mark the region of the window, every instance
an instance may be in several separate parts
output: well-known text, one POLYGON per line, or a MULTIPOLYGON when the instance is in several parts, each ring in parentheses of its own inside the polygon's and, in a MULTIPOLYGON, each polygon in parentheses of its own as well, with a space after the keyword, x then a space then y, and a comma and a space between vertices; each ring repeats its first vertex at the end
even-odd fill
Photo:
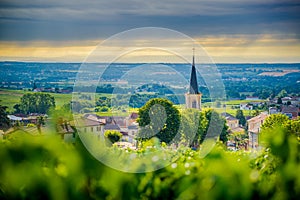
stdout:
POLYGON ((90 130, 91 130, 92 133, 93 131, 93 127, 92 126, 90 130))
POLYGON ((196 105, 197 104, 196 101, 193 101, 192 104, 192 108, 197 108, 196 105))

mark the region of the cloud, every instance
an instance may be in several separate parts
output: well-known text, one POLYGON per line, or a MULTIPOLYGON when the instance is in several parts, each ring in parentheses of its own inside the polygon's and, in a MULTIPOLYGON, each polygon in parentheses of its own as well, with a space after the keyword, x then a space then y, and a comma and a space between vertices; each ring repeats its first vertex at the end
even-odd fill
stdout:
MULTIPOLYGON (((119 32, 138 27, 161 27, 173 29, 195 38, 208 52, 218 62, 278 62, 282 61, 291 62, 299 62, 300 30, 300 2, 296 0, 267 0, 263 1, 259 0, 200 0, 153 0, 149 1, 135 0, 51 0, 46 1, 38 0, 1 0, 0 5, 0 59, 25 60, 82 61, 99 41, 103 40, 119 32)), ((171 38, 167 41, 165 37, 161 40, 168 46, 177 46, 183 41, 175 41, 171 38)), ((134 41, 142 46, 149 42, 148 38, 140 38, 134 41)), ((136 58, 144 53, 138 53, 131 57, 136 58)), ((186 54, 190 54, 190 49, 186 49, 186 54)))
POLYGON ((53 0, 49 1, 31 0, 24 1, 18 0, 2 0, 0 3, 0 40, 64 40, 104 38, 116 33, 132 28, 147 26, 157 26, 171 28, 185 33, 192 36, 211 34, 215 35, 222 34, 238 34, 281 33, 286 32, 295 34, 299 34, 300 20, 300 16, 298 12, 300 5, 298 1, 288 0, 281 1, 269 0, 264 1, 256 0, 249 1, 241 0, 219 0, 215 1, 207 0, 200 1, 194 0, 154 0, 150 1, 132 0, 112 0, 108 1, 104 0, 99 1, 91 0, 53 0))

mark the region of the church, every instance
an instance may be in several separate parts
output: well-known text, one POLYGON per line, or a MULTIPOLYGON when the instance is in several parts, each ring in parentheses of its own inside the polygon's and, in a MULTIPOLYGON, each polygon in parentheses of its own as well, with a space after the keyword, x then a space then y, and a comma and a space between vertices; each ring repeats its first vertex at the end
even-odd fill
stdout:
POLYGON ((190 79, 189 91, 185 95, 186 108, 192 108, 196 109, 201 110, 201 100, 202 94, 199 92, 198 87, 196 71, 195 64, 195 57, 193 53, 193 58, 191 74, 190 79))

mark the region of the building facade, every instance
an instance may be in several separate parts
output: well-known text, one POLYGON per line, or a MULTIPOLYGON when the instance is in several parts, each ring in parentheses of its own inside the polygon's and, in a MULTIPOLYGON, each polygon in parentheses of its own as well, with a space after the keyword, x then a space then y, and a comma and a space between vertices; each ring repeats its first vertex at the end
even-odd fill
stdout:
POLYGON ((257 149, 259 145, 259 134, 261 130, 261 126, 264 122, 265 120, 268 116, 269 115, 265 113, 261 113, 261 114, 248 120, 247 119, 248 127, 249 144, 249 148, 250 147, 254 149, 257 149))

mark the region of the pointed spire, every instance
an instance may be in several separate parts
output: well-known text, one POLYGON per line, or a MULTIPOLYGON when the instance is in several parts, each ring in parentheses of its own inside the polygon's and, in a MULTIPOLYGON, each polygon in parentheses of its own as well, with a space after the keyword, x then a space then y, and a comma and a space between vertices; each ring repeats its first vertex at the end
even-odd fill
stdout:
POLYGON ((195 61, 194 57, 195 53, 195 48, 193 48, 193 59, 192 66, 195 66, 195 61))
POLYGON ((199 94, 198 87, 197 79, 196 75, 195 62, 194 54, 195 50, 193 47, 193 59, 192 68, 190 80, 190 84, 189 93, 192 94, 199 94))

